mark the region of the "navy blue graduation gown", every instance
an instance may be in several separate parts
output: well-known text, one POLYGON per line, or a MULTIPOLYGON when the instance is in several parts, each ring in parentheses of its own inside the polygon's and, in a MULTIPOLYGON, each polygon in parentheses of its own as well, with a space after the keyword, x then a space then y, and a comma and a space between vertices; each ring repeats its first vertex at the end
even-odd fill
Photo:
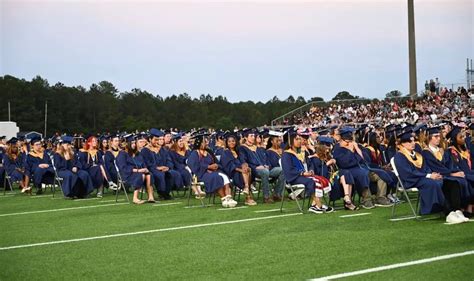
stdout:
POLYGON ((340 177, 344 176, 346 183, 355 186, 354 190, 356 190, 361 194, 364 189, 369 187, 370 182, 369 179, 369 170, 360 166, 364 161, 362 157, 356 152, 352 152, 348 149, 344 148, 340 146, 336 146, 333 153, 333 157, 336 161, 337 165, 339 168, 339 175, 340 177))
POLYGON ((256 151, 253 151, 246 146, 245 145, 241 145, 238 152, 240 160, 244 163, 247 163, 252 170, 252 174, 255 175, 257 174, 256 169, 257 166, 261 166, 265 165, 265 161, 264 163, 259 157, 256 151))
POLYGON ((120 150, 117 151, 109 150, 105 152, 104 159, 104 167, 107 175, 109 179, 115 182, 117 182, 117 170, 115 166, 114 162, 120 151, 120 150))
POLYGON ((442 191, 443 181, 426 178, 427 174, 432 173, 431 169, 428 166, 424 160, 422 166, 418 168, 408 160, 406 156, 398 151, 395 155, 394 161, 401 180, 405 188, 417 187, 419 190, 421 199, 420 206, 420 213, 424 215, 432 213, 442 211, 445 201, 444 195, 442 191))
POLYGON ((170 150, 170 156, 173 162, 174 170, 175 170, 180 174, 184 186, 189 186, 191 183, 191 174, 188 169, 187 166, 186 162, 190 153, 190 150, 186 151, 184 155, 182 155, 174 151, 170 150))
POLYGON ((171 189, 166 183, 166 180, 165 173, 157 169, 158 165, 157 164, 157 158, 155 155, 156 153, 149 148, 145 146, 140 152, 145 162, 146 167, 147 167, 151 174, 153 178, 154 184, 158 192, 167 193, 169 193, 171 189))
POLYGON ((456 177, 451 176, 451 173, 462 171, 460 169, 455 167, 449 151, 444 151, 440 162, 427 147, 422 153, 423 157, 431 171, 440 173, 443 177, 444 180, 456 181, 460 185, 461 191, 461 201, 462 205, 466 205, 471 199, 474 195, 474 190, 468 182, 466 178, 456 177))
POLYGON ((168 149, 164 147, 162 147, 159 151, 158 153, 155 153, 156 165, 159 166, 165 166, 169 168, 169 169, 165 174, 165 179, 168 190, 170 190, 174 187, 175 188, 180 188, 184 187, 182 178, 179 172, 175 170, 174 169, 174 164, 171 157, 168 149))
POLYGON ((235 169, 240 168, 242 168, 242 164, 243 164, 240 160, 238 156, 236 158, 233 154, 229 149, 226 149, 222 151, 220 162, 222 167, 222 169, 227 176, 233 180, 233 184, 243 189, 245 185, 242 174, 235 169))
MULTIPOLYGON (((262 147, 257 147, 256 154, 257 152, 258 157, 263 164, 264 165, 270 166, 268 160, 267 156, 266 149, 262 147)), ((269 170, 271 170, 270 168, 269 170)))
POLYGON ((394 188, 396 185, 398 181, 395 174, 391 171, 387 170, 384 170, 381 165, 382 163, 381 156, 381 152, 378 153, 380 153, 377 158, 378 159, 374 159, 374 156, 372 151, 368 148, 364 147, 360 147, 362 152, 363 153, 366 166, 369 170, 369 171, 373 172, 379 176, 387 185, 390 188, 394 188))
MULTIPOLYGON (((25 176, 25 158, 26 158, 25 154, 21 153, 20 153, 15 160, 10 159, 7 154, 3 154, 3 167, 10 177, 12 182, 17 182, 22 180, 25 176)), ((0 179, 1 177, 1 171, 0 173, 0 179)))
POLYGON ((63 193, 65 197, 79 197, 81 198, 86 196, 94 190, 91 178, 89 174, 85 171, 80 169, 77 164, 77 159, 73 159, 67 160, 61 156, 56 152, 53 157, 54 161, 54 165, 58 174, 63 180, 61 186, 63 193), (74 166, 78 169, 75 174, 72 170, 74 166))
POLYGON ((104 182, 104 178, 100 166, 103 166, 103 159, 101 151, 97 151, 95 155, 93 155, 86 151, 79 151, 77 155, 79 164, 82 169, 88 172, 92 180, 93 186, 95 189, 102 187, 104 182))
POLYGON ((280 167, 280 163, 281 155, 277 152, 272 149, 268 149, 267 151, 266 149, 267 162, 269 166, 269 170, 270 170, 276 167, 280 167))
POLYGON ((33 183, 36 188, 41 188, 41 183, 49 184, 53 184, 55 175, 52 165, 51 161, 50 156, 45 153, 38 155, 31 151, 27 156, 26 164, 25 169, 29 172, 27 172, 32 178, 33 183), (39 165, 41 164, 47 164, 50 166, 47 168, 40 168, 39 165))
MULTIPOLYGON (((134 156, 130 156, 126 151, 120 151, 116 159, 116 163, 119 169, 119 171, 123 181, 128 185, 134 189, 138 189, 146 187, 145 173, 139 172, 133 172, 133 169, 138 169, 145 168, 149 169, 146 166, 145 160, 141 152, 137 152, 134 156)), ((153 181, 153 176, 151 180, 153 181)))
POLYGON ((282 155, 281 161, 282 169, 284 173, 285 178, 288 183, 293 185, 298 184, 303 184, 305 187, 305 191, 307 195, 312 195, 315 191, 315 183, 313 179, 302 176, 301 174, 305 171, 303 163, 297 158, 295 154, 285 151, 282 155))
POLYGON ((224 182, 223 178, 219 175, 219 171, 210 171, 207 169, 209 165, 216 163, 213 158, 209 152, 206 156, 202 155, 199 155, 198 151, 195 150, 190 153, 188 160, 188 165, 192 171, 193 174, 197 176, 198 181, 204 182, 206 192, 211 193, 216 191, 224 186, 224 182))

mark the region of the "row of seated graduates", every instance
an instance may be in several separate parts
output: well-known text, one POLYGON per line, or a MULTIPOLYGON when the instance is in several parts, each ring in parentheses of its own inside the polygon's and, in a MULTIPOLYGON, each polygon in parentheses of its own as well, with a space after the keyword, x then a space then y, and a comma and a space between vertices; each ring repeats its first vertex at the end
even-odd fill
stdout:
MULTIPOLYGON (((362 126, 356 130, 356 135, 364 145, 361 146, 369 167, 367 167, 369 171, 376 171, 375 174, 379 173, 379 177, 383 178, 387 185, 393 188, 393 183, 389 181, 395 177, 386 171, 388 167, 388 161, 392 156, 397 148, 390 144, 400 131, 408 129, 413 126, 408 125, 404 127, 400 126, 389 126, 385 128, 378 127, 362 126), (373 165, 378 165, 383 172, 375 170, 378 167, 373 165), (374 149, 376 145, 379 149, 374 149), (385 174, 389 174, 388 178, 385 174)), ((117 169, 114 169, 115 163, 105 160, 108 158, 112 159, 116 157, 113 152, 114 148, 108 149, 110 140, 104 137, 99 139, 102 149, 97 149, 94 154, 95 143, 93 149, 86 147, 93 142, 97 142, 97 138, 90 137, 82 141, 77 142, 77 156, 85 165, 85 170, 91 169, 96 171, 90 172, 92 178, 96 178, 96 183, 93 187, 100 188, 104 183, 104 179, 111 179, 110 182, 114 182, 117 169)), ((332 136, 337 142, 341 135, 338 128, 332 127, 330 131, 318 128, 314 128, 306 132, 302 131, 300 133, 305 140, 304 150, 308 157, 310 170, 316 171, 315 174, 323 175, 329 178, 333 179, 333 184, 337 186, 341 181, 334 181, 335 173, 339 170, 336 165, 325 165, 330 167, 334 166, 332 173, 328 172, 331 168, 325 168, 321 160, 317 157, 315 144, 320 140, 330 148, 325 153, 332 151, 331 146, 337 149, 338 144, 333 145, 331 139, 325 136, 330 132, 332 136)), ((264 165, 272 168, 271 170, 279 165, 275 155, 281 154, 282 150, 273 144, 275 139, 282 139, 277 135, 270 136, 269 131, 257 132, 254 130, 247 130, 231 135, 236 135, 242 144, 239 148, 239 157, 244 159, 249 157, 244 154, 251 144, 247 142, 249 138, 255 137, 257 157, 261 163, 269 163, 264 165), (268 162, 273 158, 273 166, 268 162), (269 142, 267 148, 265 142, 269 142)), ((159 193, 165 191, 164 196, 173 183, 177 186, 183 186, 189 184, 190 180, 190 175, 185 175, 177 173, 170 172, 171 175, 161 180, 159 193), (183 183, 179 183, 180 178, 183 183), (171 185, 166 183, 171 181, 171 185)), ((163 138, 164 144, 160 145, 166 148, 164 151, 168 151, 174 143, 171 139, 177 140, 182 139, 187 151, 189 151, 187 144, 189 140, 189 134, 167 134, 160 131, 158 139, 163 138), (180 138, 175 137, 180 135, 180 138)), ((230 133, 216 132, 211 140, 211 147, 217 157, 225 150, 222 143, 230 133)), ((166 165, 172 171, 174 171, 173 161, 169 160, 177 157, 171 157, 164 157, 166 165)), ((418 132, 417 136, 422 136, 423 128, 427 127, 422 125, 412 129, 416 132, 418 132)), ((334 200, 338 197, 337 190, 343 190, 345 196, 347 192, 342 189, 334 188, 331 194, 334 200)), ((364 190, 360 190, 365 199, 369 193, 364 190)), ((281 187, 275 194, 276 198, 281 195, 281 187)), ((318 153, 324 157, 328 158, 328 155, 324 156, 324 153, 318 153)), ((50 154, 50 149, 46 148, 47 154, 50 154)), ((26 147, 21 142, 19 147, 26 147)), ((470 151, 472 155, 472 145, 470 145, 470 151)), ((418 149, 421 149, 421 145, 417 144, 418 149)), ((444 127, 449 129, 449 123, 444 127)), ((153 176, 159 181, 160 177, 153 176)), ((349 204, 347 204, 349 208, 354 208, 349 204)), ((277 177, 281 178, 282 172, 277 177)), ((32 169, 26 169, 27 173, 32 169)), ((252 162, 252 159, 245 161, 252 162)), ((268 197, 264 198, 269 202, 268 197)), ((186 152, 183 158, 186 158, 186 152)), ((390 192, 385 191, 387 195, 390 192)), ((338 162, 346 162, 342 160, 338 162)), ((158 130, 152 129, 156 132, 158 130)), ((370 205, 365 207, 371 207, 370 205)), ((76 139, 81 140, 81 138, 76 139)))

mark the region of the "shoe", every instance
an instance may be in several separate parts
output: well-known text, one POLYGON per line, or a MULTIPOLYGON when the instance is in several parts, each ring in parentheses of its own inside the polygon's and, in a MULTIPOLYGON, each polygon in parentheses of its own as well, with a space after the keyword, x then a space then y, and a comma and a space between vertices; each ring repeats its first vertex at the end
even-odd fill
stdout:
POLYGON ((133 201, 133 205, 134 204, 140 205, 145 203, 147 201, 141 200, 137 200, 139 201, 133 201))
POLYGON ((117 186, 118 188, 117 183, 116 185, 113 181, 109 181, 108 184, 109 185, 109 189, 113 190, 117 190, 117 186))
POLYGON ((250 198, 251 199, 246 199, 244 204, 250 206, 256 206, 257 204, 254 200, 250 198))
POLYGON ((359 210, 359 207, 355 206, 351 201, 345 201, 344 204, 344 208, 347 210, 355 211, 359 210))
POLYGON ((269 204, 270 204, 274 203, 273 199, 269 197, 270 198, 264 198, 264 203, 269 204))
POLYGON ((251 192, 254 193, 258 193, 258 191, 252 184, 251 186, 251 192))
POLYGON ((330 213, 334 211, 334 209, 332 207, 324 205, 322 205, 322 209, 323 209, 325 213, 330 213))
POLYGON ((282 197, 277 195, 274 195, 273 197, 273 201, 276 202, 281 202, 282 201, 282 197))
POLYGON ((289 198, 292 200, 296 200, 296 198, 305 190, 301 189, 297 189, 295 190, 291 193, 289 194, 289 198))
POLYGON ((43 192, 42 188, 40 188, 36 190, 36 195, 41 195, 43 192))
POLYGON ((393 203, 388 199, 384 197, 380 197, 376 199, 375 206, 380 207, 392 207, 394 203, 393 201, 393 203))
POLYGON ((103 196, 102 192, 97 192, 97 198, 102 198, 103 196))
POLYGON ((468 222, 470 219, 464 216, 463 212, 459 210, 458 210, 454 213, 458 214, 456 215, 465 222, 468 222))
POLYGON ((234 208, 238 203, 237 201, 233 200, 232 196, 230 195, 228 195, 227 198, 227 200, 229 208, 234 208))
POLYGON ((221 197, 221 203, 223 208, 229 208, 229 203, 227 199, 227 197, 223 197, 222 199, 221 197))
POLYGON ((315 205, 311 206, 308 210, 310 212, 317 214, 323 214, 325 212, 323 208, 321 206, 321 208, 315 205))
POLYGON ((448 216, 446 218, 446 223, 451 224, 455 224, 464 223, 464 220, 457 216, 456 212, 450 212, 448 216))
POLYGON ((363 201, 361 205, 364 209, 371 209, 375 208, 375 207, 371 199, 367 199, 363 201))
POLYGON ((145 202, 147 203, 155 203, 157 202, 153 199, 150 200, 150 199, 145 202))
POLYGON ((174 198, 169 194, 165 194, 161 197, 163 197, 163 200, 173 200, 174 198))
POLYGON ((473 217, 473 213, 469 212, 465 212, 467 211, 463 212, 464 217, 469 218, 469 219, 473 217))

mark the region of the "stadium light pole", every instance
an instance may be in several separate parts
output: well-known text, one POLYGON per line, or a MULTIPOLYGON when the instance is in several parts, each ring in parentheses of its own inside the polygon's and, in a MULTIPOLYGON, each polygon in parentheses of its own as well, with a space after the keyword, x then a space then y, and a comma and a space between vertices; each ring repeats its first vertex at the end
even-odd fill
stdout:
POLYGON ((409 93, 413 98, 417 93, 417 85, 416 56, 415 33, 414 10, 414 0, 408 0, 408 34, 409 56, 409 88, 410 92, 409 93))

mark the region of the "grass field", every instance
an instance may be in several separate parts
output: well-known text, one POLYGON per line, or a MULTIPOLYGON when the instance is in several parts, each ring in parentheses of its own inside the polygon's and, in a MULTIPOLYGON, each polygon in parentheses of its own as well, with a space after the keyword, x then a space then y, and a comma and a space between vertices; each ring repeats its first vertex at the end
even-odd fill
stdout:
MULTIPOLYGON (((406 220, 394 222, 389 221, 390 209, 382 208, 352 212, 341 210, 327 215, 297 214, 295 202, 285 202, 284 212, 274 211, 280 205, 274 204, 220 211, 220 206, 186 208, 187 200, 181 199, 138 206, 126 204, 122 195, 120 204, 115 204, 113 195, 109 193, 102 199, 94 199, 69 201, 52 197, 48 192, 42 197, 20 195, 0 195, 0 264, 0 280, 234 280, 303 280, 467 251, 474 250, 474 222, 447 226, 442 219, 422 221, 406 220), (366 215, 340 218, 355 213, 370 213, 366 215)), ((343 280, 473 280, 474 254, 461 257, 349 277, 343 280)), ((407 203, 400 206, 400 212, 408 212, 407 203)), ((193 204, 198 206, 198 201, 193 199, 193 204)))

